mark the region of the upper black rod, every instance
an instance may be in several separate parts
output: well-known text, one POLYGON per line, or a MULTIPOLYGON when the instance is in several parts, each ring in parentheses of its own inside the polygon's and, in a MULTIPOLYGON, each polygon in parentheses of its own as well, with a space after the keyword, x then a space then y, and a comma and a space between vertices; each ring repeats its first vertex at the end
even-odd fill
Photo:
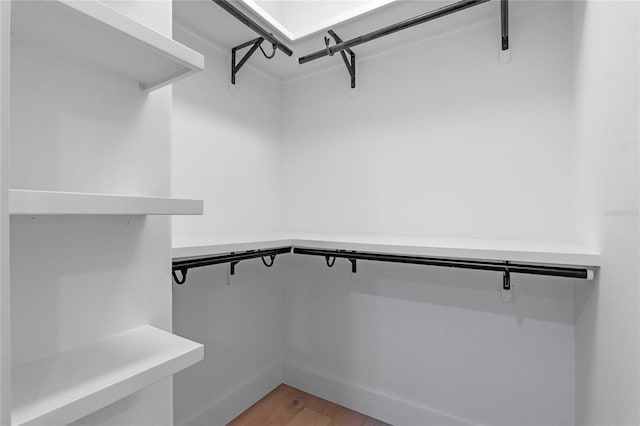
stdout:
POLYGON ((229 0, 212 0, 218 5, 224 9, 230 14, 250 28, 288 56, 292 56, 293 51, 277 39, 270 33, 234 6, 233 6, 229 0))
POLYGON ((299 64, 303 64, 353 47, 402 30, 457 12, 489 1, 491 0, 464 0, 453 4, 400 22, 371 32, 361 36, 339 43, 334 46, 323 49, 302 57, 298 59, 299 64))
POLYGON ((585 279, 589 279, 589 271, 585 268, 576 268, 505 262, 493 261, 477 261, 461 259, 439 258, 402 255, 382 254, 376 253, 335 250, 307 249, 294 247, 293 253, 297 254, 344 258, 349 259, 366 260, 386 262, 457 268, 506 272, 572 278, 585 279))

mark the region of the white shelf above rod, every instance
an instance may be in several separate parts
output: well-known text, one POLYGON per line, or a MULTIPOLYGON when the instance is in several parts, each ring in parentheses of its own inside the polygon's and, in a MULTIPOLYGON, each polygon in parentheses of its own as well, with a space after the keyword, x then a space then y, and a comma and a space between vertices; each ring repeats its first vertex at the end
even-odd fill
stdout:
POLYGON ((203 201, 199 200, 156 197, 113 195, 84 193, 26 190, 10 189, 9 194, 9 209, 11 215, 199 215, 203 214, 203 201))

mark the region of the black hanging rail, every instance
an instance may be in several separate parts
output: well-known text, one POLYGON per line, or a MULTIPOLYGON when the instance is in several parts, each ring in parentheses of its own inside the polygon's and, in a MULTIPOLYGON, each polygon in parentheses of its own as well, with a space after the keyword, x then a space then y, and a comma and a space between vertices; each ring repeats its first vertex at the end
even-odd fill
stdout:
POLYGON ((420 24, 446 16, 490 1, 491 0, 464 0, 417 16, 385 27, 337 44, 333 46, 322 49, 308 55, 299 58, 298 62, 302 64, 327 56, 331 56, 346 49, 349 49, 359 45, 391 34, 420 24))
POLYGON ((240 261, 257 258, 261 258, 265 266, 269 267, 273 266, 276 255, 290 253, 324 257, 328 267, 333 267, 337 258, 347 259, 351 264, 351 273, 357 273, 357 261, 361 260, 443 267, 503 272, 503 290, 511 290, 510 274, 514 273, 590 280, 594 278, 594 270, 584 267, 569 267, 522 263, 514 263, 509 261, 471 260, 457 258, 429 257, 375 253, 343 250, 318 249, 291 247, 282 247, 278 248, 254 250, 182 260, 174 260, 172 266, 173 279, 179 284, 185 283, 188 269, 226 263, 230 263, 231 268, 230 272, 233 276, 235 265, 240 261), (182 279, 178 276, 177 272, 182 273, 182 279))
POLYGON ((427 257, 386 254, 341 250, 333 250, 298 248, 293 247, 293 254, 309 255, 325 257, 328 266, 332 266, 336 258, 344 258, 352 262, 352 272, 355 272, 354 261, 363 260, 433 266, 494 271, 509 273, 516 273, 570 278, 587 279, 592 279, 592 271, 585 268, 578 268, 540 265, 536 264, 513 263, 505 261, 479 261, 459 259, 427 257))
POLYGON ((260 35, 260 37, 237 46, 232 49, 231 78, 231 83, 235 85, 236 81, 236 75, 241 68, 254 53, 259 48, 264 56, 268 59, 274 58, 277 48, 289 56, 293 55, 293 51, 275 37, 269 32, 238 9, 228 0, 212 0, 219 6, 255 32, 260 35), (263 50, 262 45, 263 41, 268 41, 273 46, 273 52, 268 54, 263 50), (252 46, 238 63, 237 61, 237 51, 252 46))
MULTIPOLYGON (((351 80, 351 87, 355 89, 355 55, 351 48, 397 32, 406 29, 488 2, 489 0, 463 0, 458 2, 414 17, 379 29, 343 42, 332 30, 328 31, 336 43, 333 47, 329 45, 329 38, 325 37, 325 48, 299 58, 298 61, 300 65, 327 56, 331 56, 340 52, 349 72, 351 80), (351 62, 348 63, 345 51, 351 56, 351 62)), ((508 0, 500 0, 501 38, 501 51, 506 52, 509 48, 509 25, 508 0)))
POLYGON ((177 284, 183 284, 186 280, 188 269, 226 263, 230 263, 231 267, 231 276, 235 272, 234 268, 237 263, 243 260, 261 258, 265 266, 269 267, 273 266, 275 258, 278 254, 291 253, 291 247, 283 247, 279 248, 258 250, 253 250, 235 253, 223 254, 198 258, 182 260, 175 260, 172 264, 172 275, 177 284), (177 274, 178 270, 182 275, 181 280, 177 274), (269 258, 269 262, 264 259, 269 258))

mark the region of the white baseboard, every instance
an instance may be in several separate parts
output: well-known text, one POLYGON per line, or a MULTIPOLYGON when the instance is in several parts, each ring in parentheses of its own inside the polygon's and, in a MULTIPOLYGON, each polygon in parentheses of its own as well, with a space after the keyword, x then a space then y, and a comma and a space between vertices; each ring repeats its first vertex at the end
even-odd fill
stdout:
POLYGON ((236 387, 222 397, 207 406, 182 423, 182 426, 223 426, 232 420, 283 382, 283 375, 282 364, 278 364, 271 367, 244 383, 236 387))
POLYGON ((479 423, 448 413, 391 395, 386 394, 360 386, 344 382, 337 379, 323 376, 313 372, 285 364, 283 368, 283 379, 284 383, 369 416, 397 426, 462 426, 479 425, 479 423))

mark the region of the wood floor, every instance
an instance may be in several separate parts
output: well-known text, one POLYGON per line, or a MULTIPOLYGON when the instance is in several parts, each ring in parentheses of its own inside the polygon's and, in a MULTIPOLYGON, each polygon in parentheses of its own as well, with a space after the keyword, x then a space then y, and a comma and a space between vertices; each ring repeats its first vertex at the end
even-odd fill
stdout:
POLYGON ((320 398, 284 384, 282 384, 232 421, 227 426, 391 426, 385 423, 320 398))

